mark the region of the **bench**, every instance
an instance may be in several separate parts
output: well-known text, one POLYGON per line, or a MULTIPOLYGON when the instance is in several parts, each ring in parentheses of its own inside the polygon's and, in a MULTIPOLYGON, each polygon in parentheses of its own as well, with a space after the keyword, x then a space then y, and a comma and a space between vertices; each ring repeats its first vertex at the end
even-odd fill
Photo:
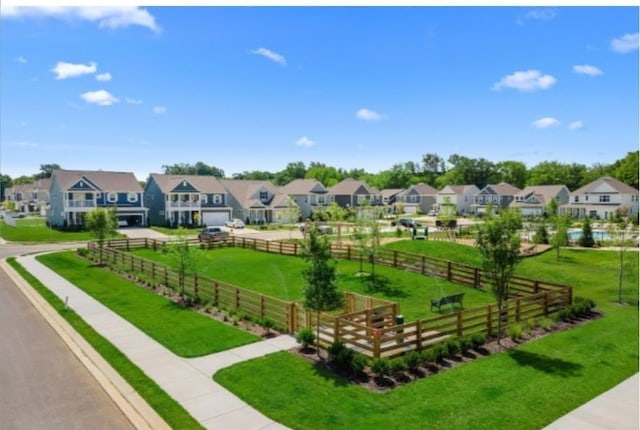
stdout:
POLYGON ((450 304, 459 303, 462 310, 463 306, 463 299, 464 293, 460 293, 454 295, 442 297, 437 299, 431 299, 431 311, 435 307, 437 307, 439 312, 442 305, 450 304))

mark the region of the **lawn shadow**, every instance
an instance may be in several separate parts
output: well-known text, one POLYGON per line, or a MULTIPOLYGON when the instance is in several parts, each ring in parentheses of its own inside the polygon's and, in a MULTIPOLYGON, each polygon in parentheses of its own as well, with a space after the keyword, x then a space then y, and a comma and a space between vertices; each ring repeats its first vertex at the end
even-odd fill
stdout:
POLYGON ((342 376, 335 373, 326 367, 326 364, 322 362, 316 362, 313 367, 315 375, 320 377, 328 381, 333 382, 333 385, 337 387, 344 387, 350 385, 350 383, 347 379, 342 376))
POLYGON ((508 351, 508 355, 516 361, 520 366, 528 366, 540 371, 551 374, 554 374, 563 377, 580 377, 583 366, 580 364, 571 362, 556 358, 552 358, 541 354, 525 351, 518 349, 513 349, 508 351))

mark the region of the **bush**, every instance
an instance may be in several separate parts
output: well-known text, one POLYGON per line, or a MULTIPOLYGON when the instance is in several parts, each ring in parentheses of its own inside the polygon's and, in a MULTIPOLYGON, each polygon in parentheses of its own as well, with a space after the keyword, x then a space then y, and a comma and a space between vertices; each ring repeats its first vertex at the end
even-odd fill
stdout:
POLYGON ((273 329, 275 327, 276 323, 273 319, 268 317, 265 317, 261 320, 260 325, 261 325, 266 329, 267 333, 270 333, 271 329, 273 329))
POLYGON ((297 333, 296 337, 296 341, 302 345, 302 347, 306 349, 310 345, 314 343, 316 338, 315 334, 311 328, 303 328, 297 333))
POLYGON ((85 248, 78 248, 77 250, 77 254, 82 257, 86 257, 85 258, 89 255, 90 252, 89 249, 85 248))
POLYGON ((434 350, 435 349, 432 348, 424 350, 420 353, 420 359, 422 364, 425 365, 429 363, 434 363, 438 361, 439 359, 436 355, 434 350))
POLYGON ((405 353, 404 359, 407 366, 407 368, 412 370, 417 368, 420 365, 421 359, 420 353, 416 351, 411 351, 406 354, 405 353))
POLYGON ((446 351, 446 356, 453 356, 459 353, 460 351, 460 345, 458 340, 454 339, 450 339, 445 343, 446 351))
POLYGON ((545 224, 540 224, 537 228, 535 234, 534 232, 533 241, 536 244, 548 244, 549 242, 549 237, 547 229, 545 224))
POLYGON ((388 374, 390 370, 390 362, 388 358, 377 358, 372 361, 371 368, 372 372, 379 378, 380 378, 388 374))
POLYGON ((390 371, 394 377, 398 378, 399 377, 403 376, 405 371, 407 371, 408 367, 403 357, 398 357, 393 359, 390 362, 390 371))
POLYGON ((524 333, 524 329, 521 324, 517 323, 514 323, 509 326, 507 331, 509 336, 511 340, 516 341, 522 337, 524 333))
POLYGON ((345 344, 338 340, 333 343, 329 346, 327 350, 329 358, 329 361, 335 361, 342 351, 346 349, 346 348, 345 344))
POLYGON ((445 357, 448 355, 448 346, 444 343, 439 343, 431 348, 431 349, 433 353, 434 362, 436 362, 440 361, 445 357))
POLYGON ((551 331, 556 323, 550 318, 546 317, 542 317, 537 320, 537 325, 546 331, 551 331))
POLYGON ((357 375, 363 372, 368 363, 367 357, 363 355, 358 353, 354 353, 351 358, 349 365, 349 370, 353 375, 357 375))
POLYGON ((473 348, 477 348, 485 344, 486 342, 486 335, 483 333, 476 333, 472 335, 471 336, 471 340, 473 344, 473 348))
POLYGON ((467 336, 462 337, 459 341, 460 348, 460 352, 464 354, 470 350, 474 347, 474 342, 473 344, 472 336, 467 335, 467 336))

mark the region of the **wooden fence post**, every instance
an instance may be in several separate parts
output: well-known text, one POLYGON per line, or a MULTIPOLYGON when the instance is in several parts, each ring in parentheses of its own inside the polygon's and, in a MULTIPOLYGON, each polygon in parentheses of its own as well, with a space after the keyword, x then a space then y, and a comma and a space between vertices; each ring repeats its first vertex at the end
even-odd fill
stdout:
POLYGON ((347 245, 347 260, 350 261, 351 259, 351 246, 349 245, 347 245))
POLYGON ((374 329, 373 332, 373 358, 379 358, 380 356, 380 340, 381 330, 379 329, 374 329))
POLYGON ((491 336, 492 332, 492 308, 491 310, 492 305, 488 305, 487 308, 487 336, 491 336))
POLYGON ((426 260, 424 254, 421 259, 421 274, 424 275, 425 275, 425 269, 426 271, 425 262, 426 260))
POLYGON ((238 311, 240 307, 240 291, 238 287, 236 287, 235 307, 236 311, 238 311))
POLYGON ((260 318, 264 318, 265 308, 265 299, 264 295, 260 294, 260 318))
POLYGON ((452 265, 451 261, 447 261, 447 280, 450 281, 451 281, 451 271, 452 265))
POLYGON ((127 251, 130 251, 130 241, 128 237, 126 240, 126 247, 127 251))
POLYGON ((198 277, 197 273, 195 274, 194 275, 194 295, 197 299, 198 297, 198 277))
POLYGON ((168 280, 168 273, 166 265, 164 268, 164 283, 167 288, 170 288, 168 280))
POLYGON ((396 268, 397 268, 397 254, 398 254, 397 250, 394 250, 393 253, 393 267, 396 268))
POLYGON ((537 294, 539 291, 539 282, 540 281, 536 280, 534 282, 534 294, 537 294))
POLYGON ((516 315, 515 316, 515 320, 516 322, 520 322, 520 313, 521 299, 519 296, 516 300, 516 306, 515 311, 516 315))
POLYGON ((548 299, 549 291, 545 291, 543 298, 544 316, 547 317, 548 315, 548 299))
POLYGON ((215 282, 214 283, 214 302, 216 306, 219 306, 219 285, 217 281, 215 282))
POLYGON ((282 256, 283 250, 283 245, 282 241, 279 241, 279 252, 282 256))
POLYGON ((294 255, 297 256, 298 254, 298 243, 296 243, 298 242, 294 243, 294 255))
POLYGON ((151 273, 153 282, 155 283, 155 266, 156 268, 155 262, 152 262, 152 264, 151 273))
POLYGON ((480 272, 478 268, 474 268, 474 286, 475 288, 479 288, 480 286, 480 272))
POLYGON ((422 327, 421 320, 416 321, 416 348, 419 352, 422 348, 422 327))
POLYGON ((462 337, 463 335, 463 328, 462 324, 463 318, 463 314, 461 310, 460 309, 457 313, 457 336, 462 337))

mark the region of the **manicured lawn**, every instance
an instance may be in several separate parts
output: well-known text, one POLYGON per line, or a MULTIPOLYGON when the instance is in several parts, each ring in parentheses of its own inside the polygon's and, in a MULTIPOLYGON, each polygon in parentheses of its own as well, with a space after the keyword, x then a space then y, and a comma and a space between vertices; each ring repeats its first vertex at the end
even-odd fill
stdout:
POLYGON ((151 379, 147 376, 113 345, 100 335, 71 309, 66 307, 62 301, 16 262, 12 257, 8 262, 86 341, 125 379, 133 388, 172 428, 189 429, 201 429, 200 424, 174 400, 168 395, 151 379))
MULTIPOLYGON (((178 235, 179 232, 178 229, 163 227, 156 226, 152 226, 151 229, 166 235, 173 236, 178 235)), ((201 226, 196 228, 185 228, 185 231, 186 229, 188 235, 196 235, 202 230, 201 226)))
POLYGON ((216 374, 216 380, 265 414, 289 427, 296 429, 368 429, 372 428, 487 429, 503 428, 526 429, 539 429, 637 372, 638 368, 638 309, 637 305, 638 275, 637 254, 628 253, 630 274, 625 279, 633 305, 623 306, 610 302, 617 297, 611 276, 618 255, 611 252, 562 250, 567 260, 554 265, 552 253, 526 259, 519 269, 519 273, 559 282, 567 282, 576 286, 576 294, 594 298, 605 317, 569 331, 557 333, 520 347, 510 352, 474 361, 436 376, 424 379, 383 394, 373 393, 318 370, 306 361, 287 353, 280 353, 235 365, 216 374))
POLYGON ((176 354, 183 357, 196 357, 233 348, 259 340, 257 336, 214 320, 206 316, 180 306, 165 298, 121 278, 105 269, 93 265, 78 257, 72 251, 38 256, 37 259, 133 324, 152 338, 176 354))
POLYGON ((428 255, 432 257, 478 267, 482 265, 482 259, 480 253, 476 248, 451 242, 427 240, 402 240, 383 245, 383 249, 395 250, 412 253, 428 255))
MULTIPOLYGON (((201 273, 206 276, 275 297, 287 300, 298 300, 302 298, 301 289, 303 282, 302 271, 306 264, 302 258, 236 248, 220 248, 205 251, 206 261, 202 266, 201 273)), ((355 276, 360 270, 359 262, 340 260, 338 264, 338 285, 341 290, 360 293, 398 302, 406 321, 410 321, 438 314, 430 311, 430 299, 465 292, 464 304, 466 308, 495 302, 492 294, 445 281, 437 278, 427 277, 414 273, 382 266, 375 266, 375 273, 386 277, 389 282, 389 292, 369 293, 366 288, 366 278, 355 276)), ((167 258, 162 254, 149 249, 138 249, 131 252, 136 255, 169 265, 167 258)), ((364 263, 363 269, 368 272, 371 265, 364 263)), ((442 307, 443 312, 449 309, 442 307)))
POLYGON ((16 220, 16 227, 7 225, 4 221, 0 221, 0 236, 7 241, 24 242, 52 242, 79 241, 88 240, 92 238, 89 232, 63 232, 47 227, 44 218, 27 218, 16 220))

